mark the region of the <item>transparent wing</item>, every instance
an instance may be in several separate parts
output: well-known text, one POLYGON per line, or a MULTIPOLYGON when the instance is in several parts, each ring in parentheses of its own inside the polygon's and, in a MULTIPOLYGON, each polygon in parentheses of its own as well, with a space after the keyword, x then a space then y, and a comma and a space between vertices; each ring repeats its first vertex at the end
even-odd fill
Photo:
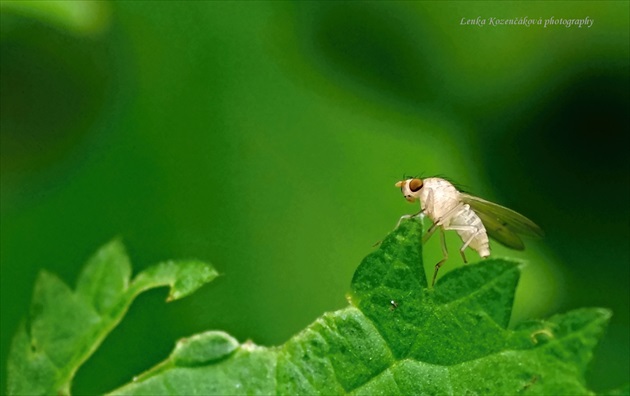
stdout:
POLYGON ((483 223, 488 236, 507 247, 517 250, 524 250, 524 244, 518 235, 506 227, 507 226, 494 217, 485 213, 479 211, 475 211, 483 223))
POLYGON ((522 241, 517 234, 534 237, 543 237, 544 233, 541 228, 532 221, 524 216, 510 209, 483 199, 467 194, 461 192, 461 201, 467 204, 475 211, 482 221, 487 230, 489 236, 508 247, 519 250, 523 250, 524 246, 522 241))

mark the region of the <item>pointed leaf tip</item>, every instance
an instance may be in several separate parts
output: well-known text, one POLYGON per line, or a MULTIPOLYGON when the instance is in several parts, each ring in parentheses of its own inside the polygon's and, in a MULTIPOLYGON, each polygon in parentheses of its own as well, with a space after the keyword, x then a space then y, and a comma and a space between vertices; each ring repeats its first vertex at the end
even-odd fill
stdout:
POLYGON ((77 294, 87 301, 100 313, 107 312, 117 302, 128 287, 131 274, 131 264, 123 244, 118 237, 102 247, 91 257, 79 276, 77 284, 77 294))
POLYGON ((170 288, 167 301, 173 301, 188 296, 205 284, 210 282, 218 276, 218 272, 209 264, 196 260, 188 260, 184 261, 169 261, 157 264, 140 273, 134 280, 132 284, 136 293, 152 288, 163 286, 169 286, 170 288))

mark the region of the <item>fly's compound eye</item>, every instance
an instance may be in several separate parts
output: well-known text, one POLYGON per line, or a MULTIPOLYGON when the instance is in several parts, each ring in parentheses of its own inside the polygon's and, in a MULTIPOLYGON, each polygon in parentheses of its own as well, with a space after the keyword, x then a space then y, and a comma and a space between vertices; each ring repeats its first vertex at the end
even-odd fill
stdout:
POLYGON ((412 192, 416 192, 420 190, 423 187, 423 183, 421 179, 417 179, 413 178, 415 179, 411 179, 409 183, 409 188, 412 192))

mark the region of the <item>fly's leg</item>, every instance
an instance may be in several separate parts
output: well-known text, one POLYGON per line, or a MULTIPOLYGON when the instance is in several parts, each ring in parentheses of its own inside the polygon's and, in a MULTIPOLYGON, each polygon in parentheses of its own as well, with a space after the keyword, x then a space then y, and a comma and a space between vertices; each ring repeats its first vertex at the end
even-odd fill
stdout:
MULTIPOLYGON (((423 212, 427 210, 427 208, 431 208, 432 211, 433 209, 433 190, 431 189, 428 193, 426 200, 424 204, 424 209, 420 212, 423 212)), ((425 234, 422 239, 422 244, 425 244, 432 235, 434 232, 437 226, 437 222, 435 222, 429 229, 425 234)))
MULTIPOLYGON (((449 219, 461 209, 466 206, 460 203, 451 209, 433 223, 432 226, 428 229, 423 238, 423 244, 426 243, 435 231, 435 229, 443 224, 445 220, 449 219)), ((429 198, 433 195, 429 194, 429 198)), ((451 229, 447 227, 446 230, 451 229)))
MULTIPOLYGON (((420 211, 417 211, 419 212, 413 214, 403 215, 399 220, 394 229, 395 230, 400 226, 401 222, 405 219, 411 218, 419 216, 421 217, 424 215, 426 207, 426 205, 425 204, 425 209, 422 208, 422 204, 420 204, 420 211)), ((432 196, 431 192, 430 191, 429 196, 432 196)))
POLYGON ((445 263, 448 258, 448 253, 446 244, 445 239, 444 232, 443 228, 440 228, 440 235, 441 245, 443 256, 442 260, 438 262, 435 266, 435 269, 432 281, 432 288, 434 285, 436 280, 437 274, 441 266, 445 263))
POLYGON ((424 235, 422 239, 422 244, 424 245, 430 238, 438 227, 438 223, 436 222, 430 227, 424 235))
MULTIPOLYGON (((416 213, 412 214, 409 214, 401 216, 396 225, 394 229, 395 230, 398 228, 403 220, 415 217, 422 217, 424 214, 424 209, 422 209, 416 213)), ((380 240, 371 246, 374 247, 378 246, 381 244, 382 240, 380 240)))
POLYGON ((463 259, 464 263, 468 263, 467 262, 464 251, 469 245, 473 240, 476 237, 482 233, 483 231, 482 229, 478 229, 464 244, 460 249, 460 253, 463 259))
POLYGON ((432 282, 432 287, 435 283, 437 274, 439 269, 445 262, 448 258, 448 254, 447 247, 445 241, 444 230, 467 231, 473 231, 473 235, 468 239, 460 249, 460 253, 463 259, 464 263, 468 263, 467 262, 464 251, 470 244, 476 236, 477 236, 484 231, 473 226, 460 226, 450 225, 446 227, 440 227, 440 236, 441 244, 443 255, 443 259, 436 264, 432 282))
POLYGON ((416 213, 412 214, 403 215, 399 220, 394 229, 395 230, 400 226, 401 222, 405 219, 407 219, 415 217, 420 217, 424 215, 424 209, 422 209, 416 213))
POLYGON ((434 207, 433 196, 433 189, 430 189, 428 193, 427 192, 427 196, 424 207, 427 208, 431 208, 432 211, 434 207))
POLYGON ((472 231, 473 235, 468 239, 460 249, 460 254, 462 258, 464 263, 467 263, 467 260, 465 256, 465 250, 475 238, 483 232, 483 230, 473 226, 463 226, 451 225, 445 228, 446 230, 465 231, 472 231))

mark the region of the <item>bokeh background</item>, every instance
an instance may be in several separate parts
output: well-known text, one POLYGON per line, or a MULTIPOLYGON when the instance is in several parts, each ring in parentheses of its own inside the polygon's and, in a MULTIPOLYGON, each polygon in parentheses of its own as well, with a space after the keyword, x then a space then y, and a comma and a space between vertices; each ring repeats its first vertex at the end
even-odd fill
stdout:
MULTIPOLYGON (((151 2, 20 2, 2 1, 0 45, 1 149, 1 354, 2 390, 6 384, 6 360, 12 334, 27 312, 36 272, 45 267, 73 285, 84 262, 99 246, 116 236, 124 238, 136 272, 163 259, 196 257, 212 262, 223 276, 188 299, 164 305, 165 289, 145 294, 135 302, 127 317, 79 372, 72 390, 78 394, 104 392, 120 385, 167 356, 177 338, 208 329, 220 329, 263 345, 279 345, 326 311, 342 308, 354 269, 403 214, 418 210, 404 201, 394 183, 406 175, 447 175, 475 194, 511 207, 537 221, 548 234, 544 240, 528 240, 526 252, 513 252, 493 244, 495 254, 528 261, 518 290, 513 322, 586 306, 609 307, 615 314, 587 374, 588 383, 598 392, 628 383, 629 361, 630 166, 627 158, 629 123, 629 2, 151 2), (460 19, 489 18, 593 18, 593 27, 461 26, 460 19)), ((428 270, 440 257, 438 239, 429 242, 425 256, 428 270)), ((455 253, 441 274, 463 264, 455 253)), ((449 237, 450 251, 457 252, 458 239, 449 237)))

